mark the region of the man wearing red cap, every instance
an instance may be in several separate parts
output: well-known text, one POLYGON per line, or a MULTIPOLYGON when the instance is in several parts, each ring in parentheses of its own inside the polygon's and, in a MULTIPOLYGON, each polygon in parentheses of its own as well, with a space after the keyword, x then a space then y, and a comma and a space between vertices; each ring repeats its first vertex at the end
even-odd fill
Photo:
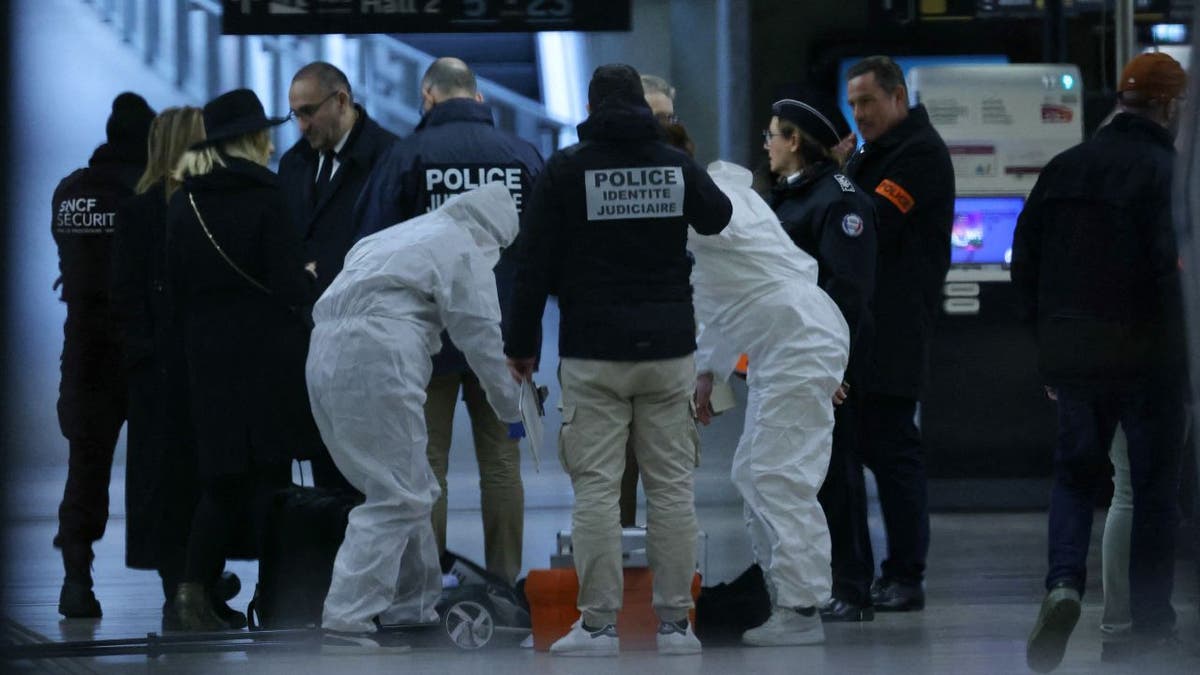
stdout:
POLYGON ((1086 560, 1096 493, 1110 476, 1106 454, 1118 422, 1126 432, 1134 502, 1129 577, 1135 652, 1172 644, 1175 614, 1170 604, 1174 574, 1176 506, 1185 423, 1186 360, 1177 252, 1170 211, 1174 141, 1187 79, 1183 69, 1168 55, 1153 53, 1138 56, 1125 67, 1118 87, 1118 113, 1095 137, 1055 157, 1043 170, 1030 195, 1014 235, 1012 274, 1039 345, 1039 369, 1058 408, 1058 433, 1049 516, 1049 571, 1046 578, 1047 594, 1027 646, 1027 664, 1035 671, 1048 672, 1059 665, 1078 616, 1086 578, 1086 560))

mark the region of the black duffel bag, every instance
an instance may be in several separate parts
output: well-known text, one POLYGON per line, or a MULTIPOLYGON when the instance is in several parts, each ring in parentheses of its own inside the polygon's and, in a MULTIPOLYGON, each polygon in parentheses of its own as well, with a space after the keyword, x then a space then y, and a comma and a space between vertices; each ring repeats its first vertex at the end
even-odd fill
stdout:
POLYGON ((308 487, 292 486, 276 493, 268 502, 261 535, 258 582, 247 612, 249 625, 252 630, 320 627, 323 605, 330 584, 334 560, 344 537, 350 510, 363 501, 358 495, 336 490, 308 487))

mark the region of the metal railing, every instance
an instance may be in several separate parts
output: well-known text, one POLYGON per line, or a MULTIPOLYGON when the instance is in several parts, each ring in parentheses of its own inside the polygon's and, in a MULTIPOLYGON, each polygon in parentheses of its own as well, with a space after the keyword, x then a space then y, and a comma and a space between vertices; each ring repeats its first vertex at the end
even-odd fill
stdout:
MULTIPOLYGON (((292 74, 307 62, 323 59, 343 68, 355 89, 355 96, 383 126, 401 135, 408 135, 420 119, 419 79, 434 57, 413 48, 390 35, 285 36, 226 36, 220 34, 221 4, 218 0, 82 0, 141 56, 144 63, 200 103, 228 90, 245 86, 258 92, 270 114, 283 115, 288 108, 287 92, 292 74)), ((569 123, 551 117, 541 104, 493 82, 479 78, 479 89, 494 111, 497 126, 531 141, 546 157, 557 148, 559 134, 569 123)), ((298 137, 293 124, 278 128, 275 143, 278 148, 288 148, 298 137)))

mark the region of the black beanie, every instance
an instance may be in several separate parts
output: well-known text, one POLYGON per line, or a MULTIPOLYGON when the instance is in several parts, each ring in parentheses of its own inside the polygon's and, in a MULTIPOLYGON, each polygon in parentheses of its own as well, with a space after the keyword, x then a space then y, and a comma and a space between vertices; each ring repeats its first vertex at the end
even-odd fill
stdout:
POLYGON ((112 111, 107 121, 106 132, 108 144, 140 149, 145 152, 150 125, 156 113, 140 95, 130 92, 125 92, 118 95, 112 102, 112 111))
POLYGON ((588 96, 589 106, 594 110, 609 105, 637 106, 648 107, 645 101, 640 75, 633 67, 625 64, 608 64, 597 67, 589 83, 588 96))

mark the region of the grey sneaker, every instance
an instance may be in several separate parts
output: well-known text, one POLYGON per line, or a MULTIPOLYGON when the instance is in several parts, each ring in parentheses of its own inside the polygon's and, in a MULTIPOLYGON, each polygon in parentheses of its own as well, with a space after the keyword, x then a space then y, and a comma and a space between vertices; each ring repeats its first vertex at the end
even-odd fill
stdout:
POLYGON ((1062 660, 1068 640, 1078 620, 1080 613, 1080 592, 1066 584, 1059 584, 1052 588, 1047 594, 1042 604, 1037 621, 1027 643, 1026 659, 1028 667, 1036 672, 1047 673, 1058 667, 1062 660))
POLYGON ((326 630, 322 637, 321 654, 350 655, 379 655, 400 654, 410 652, 410 645, 386 642, 376 633, 348 633, 326 630))
POLYGON ((783 607, 773 607, 769 619, 758 627, 748 630, 742 636, 742 643, 753 646, 777 646, 822 644, 826 639, 821 618, 815 607, 798 609, 783 607))
POLYGON ((573 624, 571 631, 551 645, 550 650, 551 654, 559 656, 587 656, 606 657, 617 656, 619 652, 619 640, 615 626, 610 624, 598 629, 584 627, 582 617, 573 624))
POLYGON ((669 655, 682 655, 699 654, 702 650, 701 643, 695 635, 688 620, 684 619, 678 622, 664 621, 660 622, 656 637, 657 649, 660 654, 669 655))

